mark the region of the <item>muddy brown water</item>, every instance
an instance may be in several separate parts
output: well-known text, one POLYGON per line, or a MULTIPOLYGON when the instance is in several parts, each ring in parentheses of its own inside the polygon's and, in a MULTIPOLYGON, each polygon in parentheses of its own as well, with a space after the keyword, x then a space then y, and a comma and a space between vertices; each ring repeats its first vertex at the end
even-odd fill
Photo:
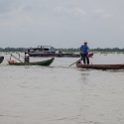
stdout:
MULTIPOLYGON (((81 69, 77 69, 75 65, 69 68, 69 65, 79 59, 77 58, 55 58, 55 60, 50 67, 30 66, 9 66, 6 60, 10 56, 4 54, 5 59, 0 65, 0 124, 62 124, 120 124, 124 124, 124 70, 117 70, 115 71, 111 70, 105 71, 99 70, 81 69)), ((92 64, 95 63, 116 63, 124 64, 124 54, 110 54, 106 55, 100 54, 95 54, 90 60, 92 64)), ((37 61, 42 60, 48 58, 39 58, 35 57, 30 59, 30 61, 37 61)))

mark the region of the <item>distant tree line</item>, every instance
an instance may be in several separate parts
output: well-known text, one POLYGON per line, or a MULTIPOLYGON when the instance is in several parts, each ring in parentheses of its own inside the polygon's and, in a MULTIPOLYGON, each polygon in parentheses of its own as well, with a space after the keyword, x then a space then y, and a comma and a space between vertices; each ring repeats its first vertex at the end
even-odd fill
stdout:
POLYGON ((28 48, 18 48, 8 47, 6 48, 0 48, 0 52, 23 52, 27 51, 28 48))
MULTIPOLYGON (((124 52, 124 48, 97 48, 93 49, 88 50, 91 52, 124 52)), ((55 50, 59 50, 65 52, 79 52, 80 50, 80 48, 60 48, 55 50)), ((54 47, 54 49, 55 49, 55 48, 54 47)))
POLYGON ((102 52, 124 52, 124 48, 98 48, 94 49, 91 49, 91 51, 102 52))
MULTIPOLYGON (((90 49, 91 52, 124 52, 124 48, 96 48, 94 49, 90 49)), ((5 48, 0 48, 0 52, 24 52, 28 50, 29 49, 33 49, 31 48, 25 48, 21 47, 19 48, 7 47, 5 48)), ((52 47, 52 49, 57 50, 64 52, 70 52, 68 53, 73 52, 79 52, 79 48, 56 48, 52 47)))

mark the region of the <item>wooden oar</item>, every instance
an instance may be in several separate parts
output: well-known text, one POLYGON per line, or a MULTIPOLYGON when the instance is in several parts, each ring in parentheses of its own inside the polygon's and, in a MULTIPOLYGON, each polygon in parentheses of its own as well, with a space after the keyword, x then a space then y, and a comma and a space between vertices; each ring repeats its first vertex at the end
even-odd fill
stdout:
POLYGON ((15 53, 19 55, 20 58, 20 55, 23 59, 25 58, 21 55, 19 54, 21 53, 15 53))
POLYGON ((83 60, 80 58, 80 59, 73 63, 68 66, 70 67, 79 61, 83 60))
POLYGON ((9 54, 20 62, 23 63, 23 62, 12 54, 9 54))

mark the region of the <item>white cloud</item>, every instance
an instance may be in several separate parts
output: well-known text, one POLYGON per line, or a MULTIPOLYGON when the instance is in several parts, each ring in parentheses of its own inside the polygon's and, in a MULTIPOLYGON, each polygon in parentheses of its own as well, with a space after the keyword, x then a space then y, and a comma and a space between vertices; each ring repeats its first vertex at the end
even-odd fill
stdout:
POLYGON ((104 18, 108 18, 112 17, 112 15, 108 13, 107 15, 107 13, 103 15, 104 18))
POLYGON ((95 12, 97 14, 103 14, 104 12, 104 10, 102 9, 96 9, 95 12))
POLYGON ((29 15, 25 14, 22 10, 22 8, 18 8, 18 10, 14 11, 14 10, 7 13, 2 16, 5 18, 1 19, 0 20, 0 24, 1 28, 2 26, 6 27, 9 26, 13 26, 13 28, 16 27, 24 25, 28 25, 33 23, 33 22, 29 15))
POLYGON ((59 6, 54 9, 59 13, 73 14, 79 16, 84 16, 86 13, 84 10, 78 7, 74 8, 67 8, 59 6))
POLYGON ((74 10, 76 15, 80 15, 84 16, 86 14, 85 11, 80 8, 77 8, 74 10))
POLYGON ((124 24, 122 24, 120 28, 120 30, 124 30, 124 24))
POLYGON ((72 9, 69 9, 59 6, 54 9, 59 13, 64 13, 71 14, 72 13, 72 9))
POLYGON ((95 14, 104 18, 108 18, 112 17, 112 14, 108 13, 104 13, 106 12, 102 9, 96 9, 95 12, 95 14))

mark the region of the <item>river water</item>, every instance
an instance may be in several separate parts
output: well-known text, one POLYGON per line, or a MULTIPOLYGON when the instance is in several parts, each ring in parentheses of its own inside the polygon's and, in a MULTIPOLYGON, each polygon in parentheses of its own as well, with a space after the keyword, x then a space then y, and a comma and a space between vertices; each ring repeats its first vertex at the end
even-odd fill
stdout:
MULTIPOLYGON (((5 57, 4 61, 0 65, 0 124, 86 124, 124 124, 124 70, 115 70, 102 71, 104 70, 77 69, 75 65, 71 67, 68 66, 80 58, 55 58, 55 60, 50 67, 30 66, 11 66, 7 64, 8 55, 1 53, 5 57)), ((90 58, 91 63, 116 63, 124 64, 124 54, 110 54, 106 55, 102 54, 94 54, 93 58, 90 58)), ((44 58, 32 57, 30 61, 42 60, 49 58, 44 58)))

